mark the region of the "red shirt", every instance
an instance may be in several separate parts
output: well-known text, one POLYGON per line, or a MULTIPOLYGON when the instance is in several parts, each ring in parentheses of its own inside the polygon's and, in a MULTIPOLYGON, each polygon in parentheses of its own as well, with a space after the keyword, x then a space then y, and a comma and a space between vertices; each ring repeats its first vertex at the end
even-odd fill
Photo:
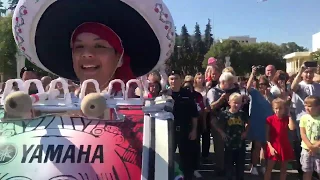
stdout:
POLYGON ((266 158, 269 159, 276 161, 286 161, 294 159, 294 153, 288 135, 288 130, 289 118, 288 116, 281 118, 277 117, 276 115, 272 115, 267 118, 267 125, 269 125, 269 141, 274 149, 278 152, 276 156, 272 156, 270 153, 270 149, 269 148, 267 144, 267 151, 266 158))
POLYGON ((204 99, 203 101, 203 96, 198 92, 197 91, 193 91, 194 98, 197 105, 199 109, 197 110, 200 111, 204 110, 205 106, 204 99))

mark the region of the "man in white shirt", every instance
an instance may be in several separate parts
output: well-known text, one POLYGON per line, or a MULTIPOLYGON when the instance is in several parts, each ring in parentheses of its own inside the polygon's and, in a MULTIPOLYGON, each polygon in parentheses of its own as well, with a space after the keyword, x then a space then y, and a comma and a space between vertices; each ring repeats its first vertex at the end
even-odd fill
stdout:
MULTIPOLYGON (((301 116, 305 114, 306 113, 304 105, 304 99, 309 96, 312 95, 316 96, 320 96, 320 84, 313 81, 314 76, 316 71, 316 68, 307 68, 303 66, 302 66, 293 81, 291 85, 291 90, 294 92, 292 96, 292 106, 294 109, 294 114, 296 118, 298 127, 299 127, 299 123, 301 116)), ((298 139, 294 142, 294 146, 296 158, 299 163, 301 149, 300 144, 301 140, 299 128, 296 128, 297 134, 298 139)), ((302 175, 302 171, 300 166, 298 169, 300 175, 302 175)))
POLYGON ((276 69, 274 65, 268 65, 267 67, 266 65, 265 71, 265 75, 268 79, 270 83, 270 86, 273 86, 272 81, 274 76, 276 72, 276 69))
POLYGON ((292 83, 291 88, 294 93, 293 103, 295 108, 295 111, 297 116, 297 120, 299 121, 301 116, 305 114, 304 102, 303 102, 306 97, 311 95, 320 96, 320 84, 313 81, 316 69, 314 68, 306 68, 302 66, 299 71, 292 83))
MULTIPOLYGON (((226 91, 234 87, 234 76, 229 72, 223 72, 219 79, 219 84, 214 87, 213 87, 208 91, 207 96, 208 100, 214 116, 217 116, 221 111, 226 109, 228 105, 228 99, 230 94, 226 91)), ((217 171, 217 175, 219 176, 223 176, 225 175, 224 168, 224 141, 216 130, 212 129, 212 134, 214 138, 214 145, 216 157, 216 164, 218 169, 217 171)), ((218 125, 214 121, 213 124, 218 125)))

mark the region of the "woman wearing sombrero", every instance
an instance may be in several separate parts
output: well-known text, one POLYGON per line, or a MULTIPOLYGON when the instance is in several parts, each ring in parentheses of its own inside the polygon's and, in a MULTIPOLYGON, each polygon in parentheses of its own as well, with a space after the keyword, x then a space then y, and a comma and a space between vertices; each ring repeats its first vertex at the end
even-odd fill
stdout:
POLYGON ((129 80, 146 74, 155 68, 161 67, 171 54, 174 43, 174 26, 170 13, 161 0, 142 1, 134 0, 97 0, 93 1, 87 0, 59 0, 61 1, 48 0, 34 1, 20 0, 20 1, 14 13, 13 26, 14 35, 19 48, 32 63, 47 71, 68 79, 82 82, 87 79, 96 79, 100 85, 100 89, 104 91, 111 79, 120 79, 125 82, 129 80))
MULTIPOLYGON (((15 10, 13 17, 13 32, 18 47, 29 60, 40 68, 57 75, 71 80, 83 82, 88 79, 95 79, 98 81, 100 90, 105 90, 108 86, 109 82, 114 79, 120 79, 126 82, 129 80, 146 74, 152 70, 157 68, 161 69, 165 62, 170 56, 173 50, 175 37, 174 26, 170 13, 161 0, 57 0, 20 0, 15 10)), ((118 169, 125 166, 117 164, 118 166, 112 168, 112 174, 105 178, 114 179, 127 180, 131 179, 136 180, 137 178, 136 174, 141 171, 130 172, 130 167, 127 173, 116 174, 118 169)), ((86 168, 83 168, 70 173, 82 173, 91 171, 86 168)), ((164 180, 169 178, 157 175, 153 178, 164 180)), ((69 169, 58 169, 62 172, 63 170, 69 173, 74 168, 70 167, 69 169)), ((39 172, 39 180, 41 175, 48 177, 43 173, 39 172)), ((87 93, 95 91, 92 87, 87 93)), ((45 170, 51 175, 53 172, 45 170)), ((141 179, 146 179, 142 174, 141 179)), ((67 179, 72 179, 71 176, 67 179)))

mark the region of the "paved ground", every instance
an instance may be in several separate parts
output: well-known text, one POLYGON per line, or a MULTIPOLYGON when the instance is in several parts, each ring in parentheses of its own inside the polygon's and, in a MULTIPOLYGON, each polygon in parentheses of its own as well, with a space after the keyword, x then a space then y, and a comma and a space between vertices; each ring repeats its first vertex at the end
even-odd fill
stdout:
MULTIPOLYGON (((221 177, 217 177, 216 178, 214 168, 215 170, 214 157, 214 151, 213 146, 211 146, 210 151, 210 159, 212 163, 210 163, 202 164, 200 169, 199 172, 202 176, 204 178, 200 178, 198 179, 205 180, 223 180, 225 179, 221 177)), ((250 150, 251 146, 252 145, 248 144, 246 158, 246 169, 245 174, 246 172, 245 179, 246 180, 263 180, 263 176, 262 175, 258 176, 254 176, 249 173, 250 169, 249 165, 250 161, 250 150)), ((297 171, 292 168, 287 171, 288 173, 287 179, 290 180, 298 180, 297 171)), ((274 172, 273 170, 273 175, 272 180, 278 180, 279 178, 279 170, 276 166, 274 172)), ((292 166, 295 166, 293 162, 292 166)))

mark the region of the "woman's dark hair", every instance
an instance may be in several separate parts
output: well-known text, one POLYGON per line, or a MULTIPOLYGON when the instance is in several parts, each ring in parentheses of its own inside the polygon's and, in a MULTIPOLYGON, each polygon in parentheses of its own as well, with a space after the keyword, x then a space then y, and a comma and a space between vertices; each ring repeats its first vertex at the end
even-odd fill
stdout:
POLYGON ((270 85, 268 78, 264 75, 262 76, 260 76, 258 80, 258 83, 259 85, 262 84, 266 85, 268 88, 270 85))
POLYGON ((161 92, 162 88, 162 86, 160 82, 158 81, 156 81, 151 84, 156 84, 158 86, 158 90, 157 94, 159 94, 161 92))
POLYGON ((191 91, 193 91, 193 82, 191 81, 185 81, 182 86, 183 88, 188 89, 191 91), (188 84, 188 86, 184 86, 187 84, 188 84))
POLYGON ((280 80, 282 80, 286 82, 287 80, 288 82, 289 76, 286 72, 285 72, 281 70, 277 70, 273 79, 272 80, 274 84, 278 84, 277 82, 280 80))

